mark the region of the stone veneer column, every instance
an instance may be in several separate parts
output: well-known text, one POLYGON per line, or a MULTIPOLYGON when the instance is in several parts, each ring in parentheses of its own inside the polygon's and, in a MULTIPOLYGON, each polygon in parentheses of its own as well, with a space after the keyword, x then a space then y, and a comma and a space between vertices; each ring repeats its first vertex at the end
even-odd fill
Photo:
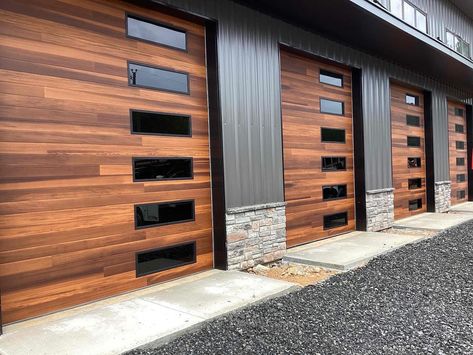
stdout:
POLYGON ((386 189, 366 191, 366 201, 367 223, 367 231, 378 231, 392 227, 394 220, 394 188, 388 188, 386 189))
POLYGON ((438 213, 446 212, 450 209, 451 205, 451 181, 443 181, 441 182, 435 182, 435 211, 438 213))
POLYGON ((280 259, 285 255, 286 249, 286 228, 285 205, 284 201, 279 203, 271 203, 259 205, 227 209, 226 216, 226 224, 228 263, 228 270, 246 269, 261 263, 266 263, 280 259))

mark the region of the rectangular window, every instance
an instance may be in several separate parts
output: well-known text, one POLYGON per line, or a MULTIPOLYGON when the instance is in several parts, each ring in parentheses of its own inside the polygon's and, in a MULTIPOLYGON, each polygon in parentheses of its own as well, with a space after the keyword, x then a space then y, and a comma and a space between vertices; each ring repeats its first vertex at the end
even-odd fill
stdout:
POLYGON ((323 128, 321 128, 321 138, 322 142, 330 142, 341 143, 345 143, 345 130, 341 129, 323 128))
POLYGON ((130 112, 132 124, 132 133, 142 134, 159 135, 185 136, 189 138, 192 134, 191 125, 191 117, 184 115, 150 112, 131 110, 130 112))
POLYGON ((324 186, 322 187, 323 191, 323 200, 329 200, 345 198, 347 197, 347 185, 327 185, 329 186, 324 186))
POLYGON ((137 277, 146 275, 194 263, 196 262, 196 243, 194 242, 178 245, 158 249, 140 252, 136 254, 136 275, 137 277))
POLYGON ((408 168, 420 168, 421 166, 421 158, 419 157, 409 157, 407 158, 408 162, 408 168))
POLYGON ((129 85, 133 86, 166 91, 187 94, 189 94, 189 82, 188 74, 154 67, 131 63, 128 63, 129 85))
POLYGON ((182 50, 186 50, 187 48, 186 31, 175 29, 169 26, 159 24, 154 22, 129 15, 127 18, 127 35, 131 37, 175 48, 182 50))
POLYGON ((464 133, 464 126, 459 124, 455 124, 455 132, 458 133, 464 133))
POLYGON ((345 226, 348 224, 348 213, 346 212, 342 212, 344 213, 340 213, 324 216, 323 224, 324 226, 324 230, 326 230, 340 227, 345 226))
POLYGON ((140 228, 157 226, 192 221, 194 220, 194 200, 183 201, 160 203, 154 203, 138 205, 135 205, 135 224, 136 228, 140 228))
POLYGON ((421 141, 420 137, 408 136, 407 139, 407 145, 410 147, 420 147, 421 143, 421 141))
POLYGON ((153 181, 164 180, 187 179, 193 179, 193 158, 133 158, 133 172, 135 181, 153 181))
POLYGON ((326 99, 322 99, 321 97, 320 102, 320 112, 323 113, 338 115, 343 115, 344 113, 344 103, 342 102, 326 99))
POLYGON ((465 158, 456 158, 456 165, 459 166, 464 166, 465 164, 465 158))
POLYGON ((334 73, 324 70, 320 69, 320 82, 326 84, 338 87, 343 87, 343 75, 334 73))
POLYGON ((457 174, 456 176, 456 180, 458 183, 465 182, 466 180, 466 175, 464 174, 457 174))
POLYGON ((464 110, 460 108, 455 108, 455 116, 465 117, 464 116, 464 110))
POLYGON ((413 179, 409 179, 408 182, 408 186, 409 190, 418 189, 422 187, 422 179, 420 178, 415 178, 413 179))
POLYGON ((465 199, 466 195, 466 194, 465 190, 460 190, 458 191, 457 192, 457 199, 465 199))
POLYGON ((420 118, 419 116, 407 115, 406 118, 406 124, 412 126, 420 127, 420 118))
POLYGON ((401 0, 391 0, 390 3, 391 12, 397 17, 403 19, 403 1, 401 0))
POLYGON ((456 141, 456 149, 459 150, 464 150, 465 148, 465 142, 461 141, 456 141))
POLYGON ((422 32, 427 33, 427 19, 426 15, 417 9, 416 10, 416 23, 415 27, 421 31, 422 32))
POLYGON ((415 27, 415 19, 416 21, 415 13, 415 9, 413 6, 406 2, 404 2, 403 7, 403 11, 404 16, 403 18, 405 22, 414 27, 415 27))
POLYGON ((417 199, 413 200, 410 200, 409 203, 409 211, 412 211, 417 210, 422 208, 422 199, 417 199))
POLYGON ((458 35, 452 32, 447 29, 446 32, 446 43, 450 48, 468 58, 470 58, 471 53, 470 52, 470 44, 468 43, 464 40, 458 35))
POLYGON ((405 99, 406 104, 411 105, 419 106, 419 97, 414 95, 406 94, 405 99))
POLYGON ((322 171, 335 171, 346 170, 346 158, 344 157, 322 157, 322 171))
POLYGON ((403 0, 390 0, 390 11, 397 17, 403 20, 410 25, 427 34, 427 15, 422 11, 408 2, 403 0))

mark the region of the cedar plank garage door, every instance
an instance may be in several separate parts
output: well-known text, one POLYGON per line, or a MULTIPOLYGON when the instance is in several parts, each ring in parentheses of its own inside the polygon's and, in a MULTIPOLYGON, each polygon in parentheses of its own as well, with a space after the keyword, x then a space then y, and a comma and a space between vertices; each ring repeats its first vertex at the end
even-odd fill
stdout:
POLYGON ((466 108, 465 104, 451 101, 448 101, 449 135, 449 159, 450 167, 451 189, 451 201, 452 205, 468 201, 468 171, 467 167, 468 163, 467 154, 467 139, 466 116, 466 108))
POLYGON ((392 134, 392 161, 394 193, 394 215, 395 219, 399 219, 420 213, 426 211, 426 190, 425 145, 424 99, 422 91, 397 84, 391 83, 391 112, 392 134))
POLYGON ((162 281, 211 268, 213 264, 210 179, 204 31, 203 26, 120 1, 91 0, 87 1, 51 0, 47 1, 7 0, 0 2, 0 42, 1 140, 0 147, 1 169, 0 183, 2 316, 5 323, 23 319, 139 288, 162 281), (142 16, 180 31, 166 30, 171 39, 160 38, 167 46, 126 36, 126 13, 142 16), (165 254, 159 265, 161 272, 149 273, 157 267, 150 255, 141 257, 141 270, 135 270, 135 252, 184 244, 170 256, 182 258, 178 268, 165 254), (149 85, 157 71, 143 75, 143 67, 129 76, 127 62, 163 68, 160 84, 166 86, 167 91, 134 86, 149 85), (131 109, 182 115, 178 116, 142 116, 153 120, 136 124, 135 133, 131 134, 130 113, 131 109), (138 157, 160 157, 187 158, 180 167, 167 160, 150 161, 134 161, 138 157), (190 200, 186 205, 169 205, 164 208, 135 205, 190 200), (187 134, 185 128, 191 115, 192 128, 187 134), (133 177, 133 161, 137 166, 138 180, 133 177), (187 51, 182 41, 183 32, 187 38, 187 51), (155 132, 159 131, 168 135, 141 134, 155 132), (190 93, 180 92, 188 84, 190 93), (196 259, 193 263, 194 243, 196 247, 196 259), (135 223, 144 224, 144 228, 135 227, 135 223), (165 224, 153 227, 159 220, 165 224))
POLYGON ((351 69, 319 61, 281 50, 282 112, 284 159, 284 179, 287 224, 287 244, 291 247, 353 230, 355 226, 354 209, 354 185, 353 162, 352 121, 351 69))

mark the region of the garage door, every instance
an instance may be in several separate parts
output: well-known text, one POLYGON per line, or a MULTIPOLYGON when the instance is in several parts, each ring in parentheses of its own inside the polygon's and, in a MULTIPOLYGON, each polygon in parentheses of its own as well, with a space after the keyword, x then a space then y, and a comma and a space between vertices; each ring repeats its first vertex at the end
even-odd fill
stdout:
POLYGON ((211 268, 213 264, 208 130, 204 30, 202 26, 154 11, 118 1, 40 1, 19 0, 0 2, 1 64, 0 87, 2 96, 0 137, 1 177, 1 264, 2 320, 7 323, 139 288, 158 282, 211 268))
POLYGON ((352 119, 351 71, 347 68, 283 51, 281 52, 282 108, 285 199, 287 203, 286 211, 287 239, 288 246, 293 246, 339 234, 355 229, 354 208, 354 193, 352 119))
POLYGON ((394 192, 394 215, 395 219, 406 217, 426 211, 426 185, 425 152, 424 107, 424 102, 423 93, 419 90, 392 83, 391 86, 391 111, 392 133, 392 169, 394 192))
POLYGON ((448 103, 449 133, 449 158, 450 166, 451 188, 451 201, 452 205, 459 203, 468 201, 468 191, 467 150, 466 112, 466 108, 464 104, 450 101, 448 103))

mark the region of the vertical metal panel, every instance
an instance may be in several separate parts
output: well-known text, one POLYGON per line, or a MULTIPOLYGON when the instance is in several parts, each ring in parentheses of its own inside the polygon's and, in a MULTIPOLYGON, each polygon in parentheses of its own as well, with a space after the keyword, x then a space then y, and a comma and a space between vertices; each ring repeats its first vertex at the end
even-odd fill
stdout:
MULTIPOLYGON (((448 180, 448 133, 446 129, 446 96, 460 99, 471 98, 471 93, 462 92, 395 65, 268 16, 227 0, 166 0, 168 4, 218 20, 218 41, 220 88, 223 129, 226 196, 227 208, 271 202, 283 201, 282 143, 281 138, 279 56, 278 41, 295 48, 351 66, 362 69, 363 101, 364 106, 366 190, 392 187, 391 166, 390 102, 389 79, 395 79, 431 91, 433 96, 435 175, 436 181, 448 180)), ((419 0, 431 6, 439 0, 419 0)))

